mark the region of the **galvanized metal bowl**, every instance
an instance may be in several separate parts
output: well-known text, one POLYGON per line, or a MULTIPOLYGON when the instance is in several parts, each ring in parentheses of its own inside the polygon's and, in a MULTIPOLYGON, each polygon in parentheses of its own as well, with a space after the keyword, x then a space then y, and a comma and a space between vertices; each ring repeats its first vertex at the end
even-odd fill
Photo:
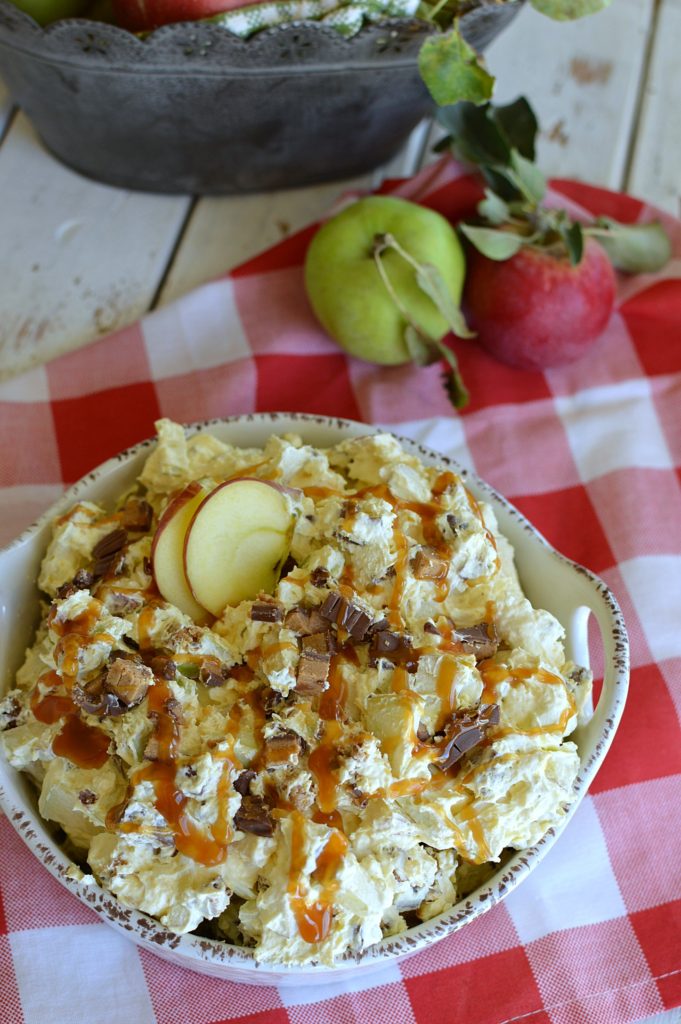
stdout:
MULTIPOLYGON (((83 174, 117 186, 153 191, 213 194, 268 190, 350 177, 373 169, 395 154, 419 120, 433 111, 433 103, 418 73, 417 51, 433 27, 420 20, 398 19, 367 26, 349 40, 331 27, 311 21, 264 30, 244 41, 211 21, 164 26, 143 39, 115 26, 82 19, 66 19, 44 29, 6 0, 0 0, 0 73, 46 145, 60 160, 83 174)), ((461 29, 475 48, 482 49, 508 24, 523 4, 521 0, 501 4, 482 0, 480 6, 461 17, 461 29)))

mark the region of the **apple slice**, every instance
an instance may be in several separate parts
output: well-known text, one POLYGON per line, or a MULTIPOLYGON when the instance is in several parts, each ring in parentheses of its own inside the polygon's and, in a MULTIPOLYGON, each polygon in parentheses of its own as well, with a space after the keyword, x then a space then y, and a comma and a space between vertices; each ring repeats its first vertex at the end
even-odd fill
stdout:
POLYGON ((235 478, 218 486, 208 494, 195 512, 186 536, 184 550, 184 572, 195 599, 215 616, 219 616, 225 607, 256 596, 261 591, 270 592, 275 585, 280 568, 288 553, 293 519, 289 503, 282 488, 272 482, 243 478, 235 478))
POLYGON ((197 622, 205 622, 209 617, 206 610, 195 599, 185 576, 183 558, 185 538, 190 523, 198 507, 206 496, 205 490, 196 482, 192 482, 169 503, 159 521, 152 544, 151 557, 153 576, 159 591, 165 600, 174 605, 197 622))

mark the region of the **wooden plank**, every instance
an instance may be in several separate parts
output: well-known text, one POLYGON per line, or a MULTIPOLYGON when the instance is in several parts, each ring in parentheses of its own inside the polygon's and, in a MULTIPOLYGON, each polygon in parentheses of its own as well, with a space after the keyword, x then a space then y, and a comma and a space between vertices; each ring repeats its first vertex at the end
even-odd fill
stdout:
MULTIPOLYGON (((538 161, 548 176, 571 177, 615 188, 623 186, 631 131, 635 117, 648 36, 652 22, 653 0, 616 0, 610 8, 572 23, 556 23, 527 6, 509 27, 490 47, 486 54, 487 64, 497 79, 495 102, 508 102, 520 95, 526 95, 536 112, 542 129, 538 147, 538 161)), ((436 130, 431 142, 442 134, 436 130)))
POLYGON ((117 327, 133 321, 147 309, 158 286, 188 208, 188 198, 153 196, 120 190, 89 181, 61 165, 42 148, 25 116, 17 115, 0 150, 0 279, 2 283, 2 315, 0 319, 0 378, 8 376, 81 345, 117 327))
POLYGON ((196 286, 222 274, 323 215, 345 191, 371 188, 371 179, 365 176, 360 178, 297 189, 247 195, 204 198, 198 202, 189 221, 173 264, 160 294, 159 303, 164 304, 184 294, 196 286))
POLYGON ((681 96, 681 62, 679 58, 679 41, 681 37, 681 0, 661 0, 640 120, 636 136, 630 173, 627 182, 628 190, 637 195, 677 216, 681 215, 681 122, 677 105, 681 96))
POLYGON ((344 192, 376 188, 385 178, 410 176, 418 169, 431 123, 423 120, 413 131, 405 147, 387 164, 370 174, 349 180, 304 188, 241 196, 203 198, 198 202, 190 218, 175 260, 159 296, 160 305, 169 302, 202 283, 221 274, 322 216, 344 192))

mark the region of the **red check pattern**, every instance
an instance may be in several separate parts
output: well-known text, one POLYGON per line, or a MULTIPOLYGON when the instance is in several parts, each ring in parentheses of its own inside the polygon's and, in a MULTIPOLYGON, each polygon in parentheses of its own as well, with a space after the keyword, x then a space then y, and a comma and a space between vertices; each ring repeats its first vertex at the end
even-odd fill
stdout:
MULTIPOLYGON (((631 694, 622 725, 598 778, 560 842, 519 890, 477 922, 378 977, 311 989, 239 986, 178 969, 126 942, 59 886, 33 859, 4 818, 0 820, 0 1022, 35 1024, 318 1024, 503 1024, 624 1024, 681 1004, 681 724, 681 223, 663 216, 676 256, 660 275, 620 279, 617 309, 596 347, 580 362, 543 374, 509 370, 466 341, 453 341, 473 400, 461 415, 452 412, 441 385, 439 367, 383 369, 346 358, 317 326, 304 296, 301 266, 312 229, 301 232, 232 272, 123 331, 0 386, 0 533, 8 541, 80 475, 116 451, 153 433, 153 422, 160 414, 186 421, 259 410, 296 410, 342 416, 387 425, 460 459, 513 500, 559 549, 603 575, 621 602, 633 641, 631 694)), ((457 219, 470 211, 480 193, 479 182, 446 159, 406 182, 388 182, 382 190, 412 198, 457 219)), ((625 220, 645 222, 657 214, 638 200, 572 182, 554 182, 552 199, 586 215, 604 213, 625 220)))

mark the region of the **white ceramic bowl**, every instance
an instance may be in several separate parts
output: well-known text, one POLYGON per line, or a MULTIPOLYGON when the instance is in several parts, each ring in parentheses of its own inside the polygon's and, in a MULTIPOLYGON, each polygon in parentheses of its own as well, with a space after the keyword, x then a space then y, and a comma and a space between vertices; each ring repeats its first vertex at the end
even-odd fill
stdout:
MULTIPOLYGON (((71 862, 55 841, 49 824, 38 816, 36 793, 27 779, 0 761, 0 802, 22 839, 50 872, 106 922, 148 950, 172 962, 203 973, 245 983, 302 986, 377 971, 387 963, 411 954, 466 925, 500 901, 528 875, 555 843, 586 792, 609 747, 622 714, 628 683, 628 642, 622 616, 612 592, 596 576, 557 553, 517 510, 476 476, 454 465, 474 495, 493 505, 501 529, 514 546, 519 574, 526 593, 534 605, 550 610, 566 628, 568 656, 580 665, 588 666, 587 620, 593 613, 602 634, 605 659, 604 682, 597 707, 580 724, 572 737, 578 745, 581 763, 574 802, 559 828, 551 829, 533 848, 519 852, 493 875, 488 883, 436 918, 340 962, 337 967, 257 965, 250 951, 190 934, 179 936, 169 932, 147 914, 126 908, 96 884, 83 884, 67 875, 71 862)), ((0 626, 0 693, 9 688, 38 621, 38 596, 35 582, 54 518, 80 499, 110 503, 133 481, 155 442, 150 439, 114 457, 80 480, 36 523, 0 553, 0 606, 4 612, 0 626)), ((314 446, 329 446, 346 437, 370 433, 374 428, 350 421, 297 414, 259 414, 193 424, 191 432, 207 430, 231 444, 260 447, 271 433, 296 432, 314 446)), ((450 459, 402 438, 405 448, 427 463, 452 464, 450 459)))

